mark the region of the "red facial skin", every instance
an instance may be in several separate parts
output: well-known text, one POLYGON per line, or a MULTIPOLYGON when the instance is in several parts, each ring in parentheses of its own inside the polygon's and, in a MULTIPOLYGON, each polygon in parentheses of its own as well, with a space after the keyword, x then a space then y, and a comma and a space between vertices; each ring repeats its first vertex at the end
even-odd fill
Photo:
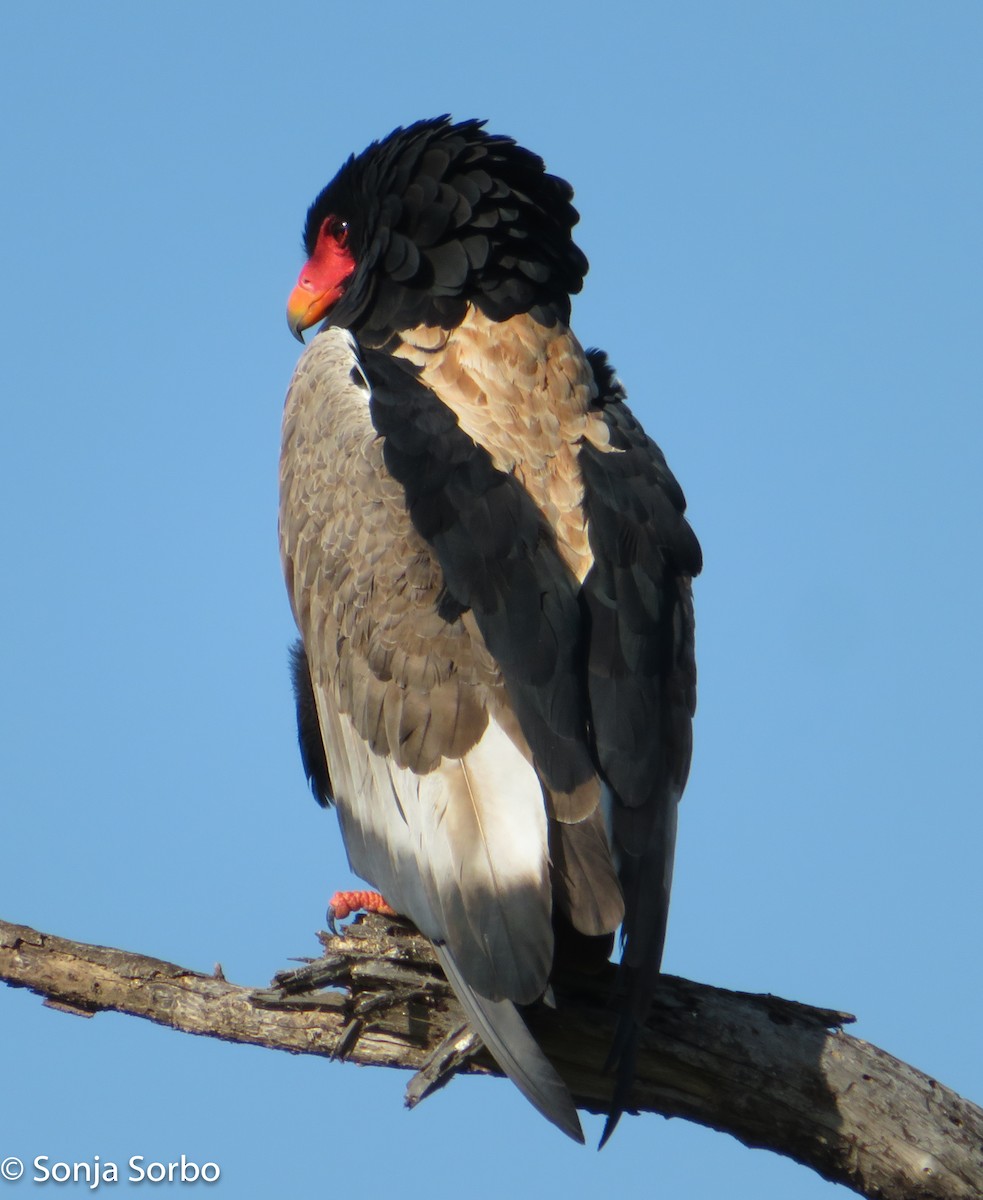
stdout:
POLYGON ((355 269, 355 260, 348 247, 348 231, 347 224, 330 215, 322 224, 313 254, 302 270, 295 287, 288 300, 288 324, 295 337, 303 342, 302 331, 322 320, 344 292, 346 286, 355 269))

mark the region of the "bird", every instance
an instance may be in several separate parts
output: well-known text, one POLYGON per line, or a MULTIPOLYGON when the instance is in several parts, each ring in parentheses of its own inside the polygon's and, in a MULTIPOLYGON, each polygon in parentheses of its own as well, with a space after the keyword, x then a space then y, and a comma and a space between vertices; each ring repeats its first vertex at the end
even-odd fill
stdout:
POLYGON ((532 1104, 567 1136, 585 1140, 571 1093, 526 1026, 523 1008, 547 999, 557 967, 608 959, 620 929, 621 953, 611 1000, 618 1013, 608 1068, 615 1076, 602 1146, 629 1106, 638 1042, 658 984, 667 920, 679 803, 690 768, 696 689, 692 581, 702 568, 701 547, 685 516, 685 498, 662 453, 628 408, 626 391, 604 352, 584 349, 571 328, 571 298, 581 290, 588 263, 571 234, 579 218, 571 186, 512 138, 446 115, 397 128, 345 162, 310 206, 303 232, 305 262, 287 305, 293 335, 320 326, 298 360, 283 410, 278 537, 286 584, 300 639, 291 658, 302 764, 318 801, 336 806, 350 867, 429 939, 453 990, 492 1057, 532 1104))

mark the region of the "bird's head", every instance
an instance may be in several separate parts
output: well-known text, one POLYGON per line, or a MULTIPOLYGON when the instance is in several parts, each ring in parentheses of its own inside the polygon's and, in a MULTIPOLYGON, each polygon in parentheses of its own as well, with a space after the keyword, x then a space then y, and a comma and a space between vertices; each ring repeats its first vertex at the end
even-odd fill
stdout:
POLYGON ((533 310, 544 321, 569 318, 569 296, 579 291, 588 263, 570 236, 578 215, 571 203, 572 190, 566 182, 547 173, 542 160, 507 137, 488 134, 479 120, 454 123, 446 116, 400 128, 348 161, 309 208, 304 234, 306 261, 288 303, 288 322, 295 335, 323 320, 355 330, 365 345, 382 346, 397 332, 424 324, 448 327, 461 321, 466 305, 472 302, 495 321, 533 310))
POLYGON ((332 212, 323 218, 314 223, 309 217, 305 240, 305 250, 309 255, 288 302, 288 324, 298 340, 303 341, 302 331, 323 320, 342 296, 356 268, 356 261, 350 246, 350 223, 332 212))

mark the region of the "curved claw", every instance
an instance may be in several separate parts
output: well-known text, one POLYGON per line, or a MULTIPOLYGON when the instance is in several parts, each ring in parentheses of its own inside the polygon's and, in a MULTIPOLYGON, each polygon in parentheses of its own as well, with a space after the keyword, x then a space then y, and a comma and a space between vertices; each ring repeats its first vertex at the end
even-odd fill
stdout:
POLYGON ((344 937, 344 927, 339 928, 337 922, 359 911, 378 913, 384 915, 396 915, 395 911, 379 892, 360 890, 336 892, 330 899, 326 914, 327 927, 334 936, 344 937))

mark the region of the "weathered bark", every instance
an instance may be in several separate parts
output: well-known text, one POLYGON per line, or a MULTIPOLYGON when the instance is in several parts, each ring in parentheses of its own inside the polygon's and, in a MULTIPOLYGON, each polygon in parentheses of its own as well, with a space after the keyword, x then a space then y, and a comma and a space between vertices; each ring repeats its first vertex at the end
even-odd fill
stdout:
MULTIPOLYGON (((983 1193, 983 1111, 884 1051, 841 1032, 850 1015, 768 996, 731 992, 667 976, 641 1049, 634 1101, 640 1110, 687 1118, 731 1134, 747 1144, 780 1152, 863 1195, 881 1200, 977 1200, 983 1193)), ((469 1030, 424 938, 396 919, 367 917, 340 938, 322 935, 326 956, 277 976, 269 989, 250 989, 141 955, 70 941, 0 921, 0 978, 43 995, 47 1005, 88 1017, 104 1009, 137 1015, 183 1031, 283 1050, 413 1069, 407 1103, 415 1103, 458 1071, 498 1073, 469 1030)), ((580 1107, 606 1112, 612 1081, 602 1070, 614 1024, 605 1000, 609 979, 576 979, 557 984, 557 1009, 540 1006, 528 1013, 528 1022, 568 1083, 580 1107)))

